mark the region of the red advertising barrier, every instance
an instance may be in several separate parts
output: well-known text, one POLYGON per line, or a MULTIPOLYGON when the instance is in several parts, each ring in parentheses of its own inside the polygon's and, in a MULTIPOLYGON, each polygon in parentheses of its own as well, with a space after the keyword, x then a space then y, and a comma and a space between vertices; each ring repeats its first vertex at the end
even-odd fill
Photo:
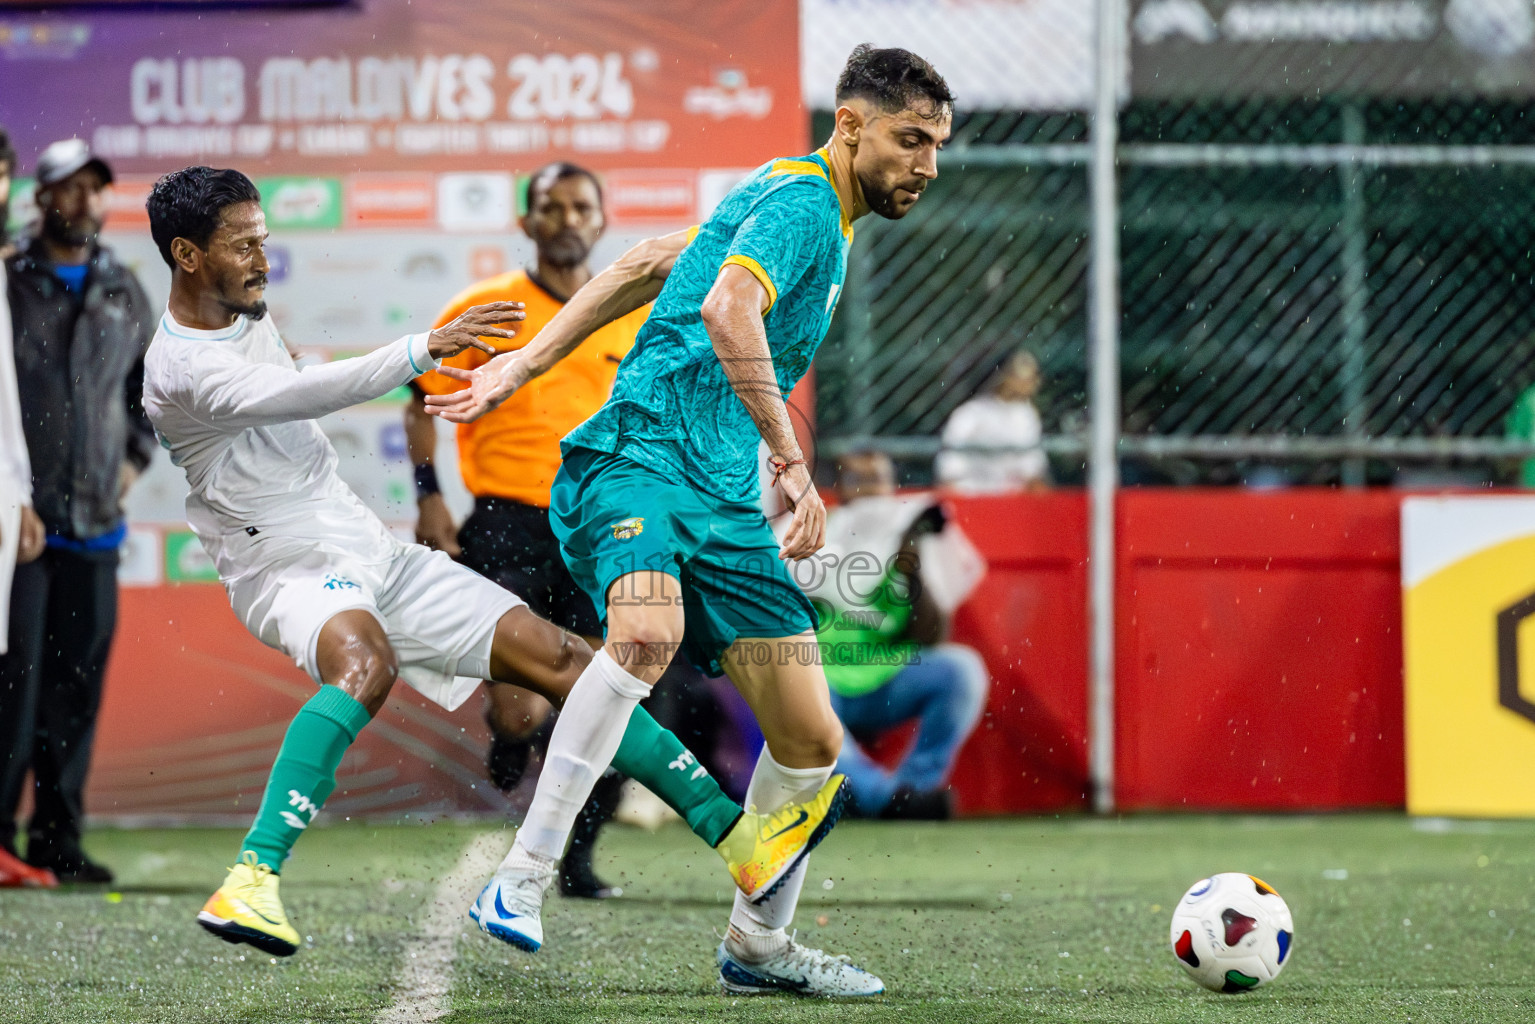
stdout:
POLYGON ((1294 809, 1399 806, 1405 802, 1399 528, 1400 493, 1376 491, 1220 491, 1126 491, 1119 506, 1117 586, 1117 800, 1123 809, 1294 809))
MULTIPOLYGON (((1123 809, 1282 810, 1399 806, 1404 802, 1398 517, 1399 492, 1134 490, 1122 495, 1118 519, 1117 792, 1123 809)), ((190 585, 125 589, 88 803, 93 815, 249 815, 286 723, 312 686, 291 664, 247 635, 227 608, 221 587, 190 585)), ((1088 710, 1087 505, 1082 492, 953 499, 956 518, 989 560, 989 575, 954 620, 954 638, 981 650, 994 676, 988 714, 965 747, 953 780, 960 812, 970 814, 1054 811, 1086 807, 1088 710)), ((480 763, 485 737, 477 698, 449 717, 401 686, 382 719, 369 728, 344 766, 336 813, 502 812, 507 804, 482 781, 480 763)))
MULTIPOLYGON (((186 819, 248 821, 258 806, 270 767, 288 724, 315 685, 284 656, 251 637, 231 612, 222 587, 208 583, 122 589, 119 622, 106 687, 86 805, 91 816, 143 821, 186 819)), ((480 717, 481 699, 476 695, 451 716, 400 683, 380 716, 363 732, 342 763, 336 792, 327 803, 327 813, 336 820, 350 815, 505 813, 510 803, 485 781, 482 764, 488 733, 480 717)))
MULTIPOLYGON (((1116 787, 1121 809, 1270 810, 1400 806, 1404 801, 1399 559, 1399 492, 1180 490, 1140 489, 1123 492, 1118 509, 1116 787)), ((957 615, 953 634, 983 652, 995 679, 987 718, 963 752, 954 777, 959 808, 966 813, 1028 812, 1087 806, 1088 695, 1085 495, 1070 493, 997 499, 956 499, 960 520, 992 565, 983 587, 957 615)))
POLYGON ((953 620, 952 638, 982 652, 994 680, 987 713, 964 749, 952 779, 960 813, 1000 813, 1085 807, 1088 727, 1087 506, 1081 491, 952 500, 958 523, 988 559, 988 575, 953 620))

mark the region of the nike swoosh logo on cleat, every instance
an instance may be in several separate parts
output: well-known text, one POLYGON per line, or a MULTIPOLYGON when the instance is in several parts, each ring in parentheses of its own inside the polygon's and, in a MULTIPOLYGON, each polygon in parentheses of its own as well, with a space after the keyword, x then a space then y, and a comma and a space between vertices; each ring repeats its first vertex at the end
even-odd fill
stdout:
POLYGON ((771 835, 764 838, 763 842, 769 842, 777 838, 798 827, 810 819, 807 811, 801 810, 797 819, 793 822, 771 835))
POLYGON ((239 905, 252 914, 275 927, 280 927, 281 923, 263 914, 247 903, 241 901, 239 905))
POLYGON ((516 913, 507 908, 502 901, 500 889, 498 888, 495 893, 494 902, 495 909, 500 916, 507 919, 523 916, 516 913))
POLYGON ((729 981, 735 984, 763 989, 797 992, 808 988, 808 980, 796 979, 760 974, 745 967, 734 960, 729 958, 721 967, 721 973, 729 981))

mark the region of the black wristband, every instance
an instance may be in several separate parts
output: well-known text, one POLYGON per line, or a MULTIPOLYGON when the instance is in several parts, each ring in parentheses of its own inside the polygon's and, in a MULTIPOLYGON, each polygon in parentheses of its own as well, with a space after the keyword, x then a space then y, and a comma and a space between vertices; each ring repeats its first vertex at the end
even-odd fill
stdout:
POLYGON ((433 495, 440 494, 440 487, 434 465, 426 463, 414 466, 414 482, 418 500, 433 495))

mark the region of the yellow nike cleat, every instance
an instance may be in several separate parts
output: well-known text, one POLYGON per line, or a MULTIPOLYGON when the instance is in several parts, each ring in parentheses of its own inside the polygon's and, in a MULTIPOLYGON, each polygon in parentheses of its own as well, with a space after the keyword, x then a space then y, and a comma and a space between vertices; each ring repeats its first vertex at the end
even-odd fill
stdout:
POLYGON ((268 866, 257 862, 255 853, 246 851, 240 864, 232 867, 222 886, 210 897, 198 915, 198 923, 208 931, 230 943, 246 943, 275 956, 290 956, 297 951, 301 938, 287 919, 278 894, 279 878, 268 866))
POLYGON ((751 903, 759 903, 771 896, 787 876, 829 833, 842 813, 847 797, 846 777, 835 773, 813 798, 803 803, 790 804, 771 814, 745 813, 717 847, 738 887, 751 903))

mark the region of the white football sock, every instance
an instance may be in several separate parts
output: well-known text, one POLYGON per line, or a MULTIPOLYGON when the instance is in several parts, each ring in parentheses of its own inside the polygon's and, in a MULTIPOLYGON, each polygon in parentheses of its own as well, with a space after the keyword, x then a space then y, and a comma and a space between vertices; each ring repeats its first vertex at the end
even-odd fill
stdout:
MULTIPOLYGON (((751 904, 740 891, 736 893, 727 938, 733 952, 749 959, 762 960, 778 952, 788 943, 786 928, 793 918, 808 868, 808 856, 786 877, 772 897, 758 905, 751 904)), ((760 813, 771 813, 789 803, 807 801, 825 784, 833 772, 834 765, 804 769, 787 768, 776 762, 764 746, 753 773, 746 798, 746 807, 760 813)))
POLYGON ((599 650, 575 683, 562 708, 551 735, 531 806, 502 867, 509 869, 555 862, 562 856, 573 824, 596 782, 609 765, 618 748, 635 706, 651 691, 649 685, 627 672, 603 650, 599 650), (534 860, 519 859, 519 852, 534 860))

